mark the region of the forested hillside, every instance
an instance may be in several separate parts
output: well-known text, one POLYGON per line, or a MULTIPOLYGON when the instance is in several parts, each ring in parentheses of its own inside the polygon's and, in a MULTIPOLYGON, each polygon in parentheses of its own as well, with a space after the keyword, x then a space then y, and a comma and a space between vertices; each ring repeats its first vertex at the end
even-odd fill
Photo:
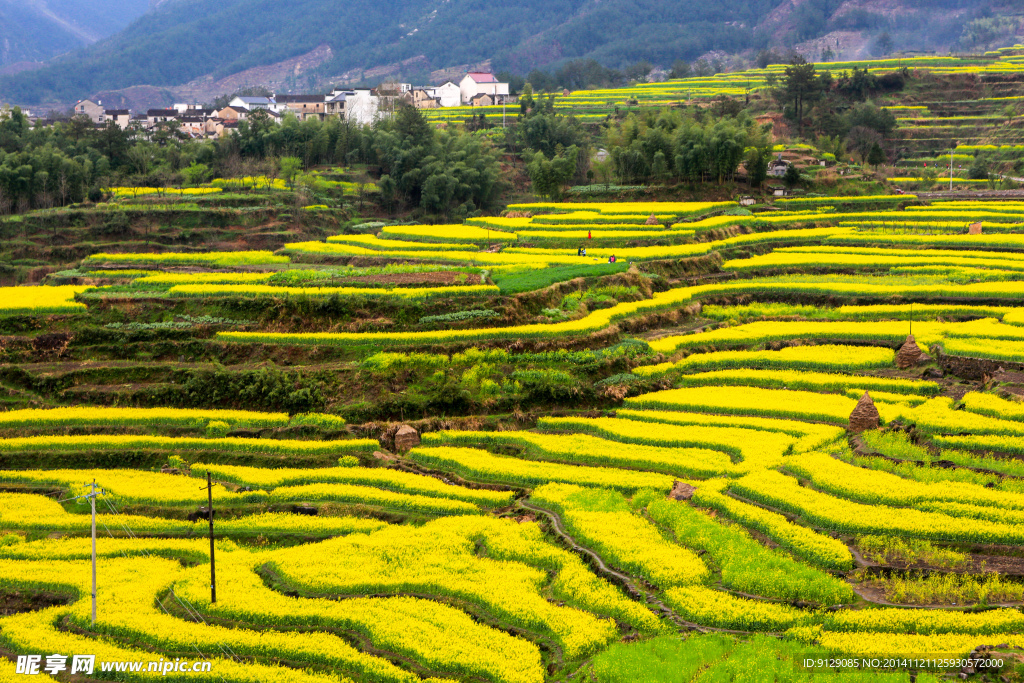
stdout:
MULTIPOLYGON (((573 60, 591 59, 616 70, 641 62, 668 67, 679 60, 691 61, 708 54, 782 55, 793 48, 813 59, 860 59, 907 49, 981 51, 995 44, 1010 44, 1021 31, 1020 9, 1001 0, 688 0, 518 0, 498 4, 479 0, 291 0, 167 0, 117 36, 55 60, 43 69, 0 77, 0 99, 26 104, 68 102, 88 95, 140 85, 174 87, 208 76, 218 79, 252 68, 279 63, 327 45, 330 59, 303 73, 299 88, 317 89, 338 82, 359 81, 365 69, 405 63, 400 75, 409 80, 428 81, 430 71, 490 60, 495 69, 524 75, 537 68, 554 70, 573 60)), ((366 78, 381 78, 377 71, 366 78)))
POLYGON ((739 50, 752 45, 756 21, 780 4, 781 0, 725 0, 715 3, 686 0, 668 3, 661 0, 521 0, 498 4, 472 0, 294 0, 286 4, 270 0, 181 0, 165 4, 118 36, 57 61, 46 69, 0 79, 0 96, 17 102, 66 101, 92 92, 136 85, 178 85, 212 72, 217 77, 294 57, 325 43, 333 49, 333 59, 321 68, 325 76, 425 55, 432 69, 490 58, 497 65, 522 71, 571 58, 595 56, 615 67, 643 59, 659 62, 698 55, 710 49, 739 50))
POLYGON ((42 61, 93 43, 120 31, 149 9, 149 0, 0 0, 0 68, 21 62, 42 61))

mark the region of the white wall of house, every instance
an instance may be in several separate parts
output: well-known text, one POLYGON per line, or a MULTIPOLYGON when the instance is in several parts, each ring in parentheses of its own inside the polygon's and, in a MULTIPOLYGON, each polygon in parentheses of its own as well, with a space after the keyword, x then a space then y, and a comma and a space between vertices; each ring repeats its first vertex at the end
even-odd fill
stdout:
POLYGON ((357 123, 361 125, 372 125, 379 117, 380 99, 376 96, 372 95, 371 90, 354 90, 352 94, 346 96, 346 119, 357 123))
POLYGON ((472 76, 468 75, 460 82, 461 100, 463 104, 470 104, 472 99, 475 95, 484 94, 495 96, 509 96, 509 84, 497 82, 487 83, 479 83, 474 80, 472 76))
POLYGON ((105 115, 105 109, 101 106, 102 102, 96 102, 89 100, 85 100, 76 104, 75 109, 75 114, 88 116, 94 123, 100 123, 104 121, 105 115))
POLYGON ((441 107, 456 107, 462 105, 462 92, 459 86, 449 81, 444 84, 433 89, 434 91, 433 96, 439 99, 441 107))

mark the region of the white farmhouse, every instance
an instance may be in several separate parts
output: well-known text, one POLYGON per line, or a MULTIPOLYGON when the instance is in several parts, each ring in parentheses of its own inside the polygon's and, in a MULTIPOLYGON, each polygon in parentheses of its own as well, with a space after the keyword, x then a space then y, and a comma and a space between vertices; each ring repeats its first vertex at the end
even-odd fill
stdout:
POLYGON ((496 104, 506 100, 509 95, 509 83, 500 83, 492 73, 471 72, 460 82, 461 100, 463 104, 471 104, 475 96, 482 95, 490 95, 496 104))
POLYGON ((461 87, 449 81, 442 85, 432 88, 428 88, 432 97, 436 98, 439 102, 440 107, 456 107, 462 104, 463 97, 461 87))
POLYGON ((103 123, 105 110, 102 106, 102 101, 83 100, 76 103, 74 110, 76 116, 87 116, 95 123, 103 123))
POLYGON ((346 90, 336 89, 327 96, 324 113, 328 116, 338 116, 344 120, 352 121, 361 125, 371 125, 380 118, 380 98, 369 89, 354 89, 346 90))

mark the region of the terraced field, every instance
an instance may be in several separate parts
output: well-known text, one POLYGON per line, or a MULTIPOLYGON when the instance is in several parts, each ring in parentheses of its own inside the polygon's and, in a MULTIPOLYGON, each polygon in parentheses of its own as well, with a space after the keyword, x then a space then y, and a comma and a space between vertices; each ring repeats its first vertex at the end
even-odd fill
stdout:
MULTIPOLYGON (((974 189, 984 181, 969 179, 967 171, 977 153, 984 153, 994 164, 1013 164, 1024 147, 1024 122, 1018 112, 1024 97, 1020 75, 1024 67, 1023 47, 1018 45, 975 56, 933 56, 815 63, 818 72, 827 71, 837 77, 857 68, 878 76, 902 71, 913 80, 927 79, 927 87, 877 95, 878 104, 890 110, 899 124, 890 141, 902 171, 894 183, 908 189, 930 189, 935 180, 926 177, 929 169, 938 170, 948 183, 951 150, 953 154, 955 188, 974 189)), ((774 79, 781 79, 786 65, 772 65, 766 68, 641 84, 620 88, 581 90, 553 97, 553 110, 574 116, 582 123, 596 124, 632 111, 695 104, 707 106, 722 98, 741 98, 748 102, 769 99, 774 79)), ((482 107, 456 107, 423 111, 428 120, 455 123, 483 114, 489 122, 502 127, 520 113, 518 105, 482 107)))
MULTIPOLYGON (((876 655, 963 657, 987 645, 1008 663, 1024 651, 1024 402, 1024 205, 1009 201, 923 203, 911 194, 867 198, 813 197, 746 209, 732 202, 522 204, 505 215, 450 225, 366 226, 269 250, 96 252, 38 286, 0 288, 0 599, 12 608, 0 620, 0 651, 95 654, 99 660, 209 659, 213 681, 456 681, 527 683, 557 680, 817 680, 801 662, 818 657, 876 655), (94 483, 103 491, 97 500, 99 591, 92 620, 90 518, 82 499, 94 483), (207 500, 214 505, 216 600, 212 595, 207 500)), ((843 680, 939 681, 939 672, 900 671, 844 673, 843 680)), ((13 664, 0 659, 0 678, 17 680, 13 664)), ((117 680, 149 679, 154 674, 119 672, 117 680)))

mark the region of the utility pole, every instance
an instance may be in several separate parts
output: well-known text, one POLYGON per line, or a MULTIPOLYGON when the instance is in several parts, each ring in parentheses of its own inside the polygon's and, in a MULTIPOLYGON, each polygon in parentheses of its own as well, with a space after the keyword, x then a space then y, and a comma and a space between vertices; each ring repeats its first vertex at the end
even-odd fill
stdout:
POLYGON ((96 545, 96 498, 103 490, 97 491, 96 479, 93 479, 91 483, 85 483, 91 488, 91 492, 83 496, 90 501, 91 507, 91 530, 92 552, 91 554, 92 564, 91 623, 95 625, 97 612, 97 568, 96 545))
POLYGON ((210 552, 211 590, 211 603, 216 603, 215 570, 214 528, 214 511, 212 501, 212 483, 211 474, 208 470, 207 475, 207 486, 201 488, 206 488, 208 492, 208 512, 209 530, 210 552))
POLYGON ((951 146, 950 159, 950 193, 953 189, 953 168, 954 154, 955 144, 951 146))

